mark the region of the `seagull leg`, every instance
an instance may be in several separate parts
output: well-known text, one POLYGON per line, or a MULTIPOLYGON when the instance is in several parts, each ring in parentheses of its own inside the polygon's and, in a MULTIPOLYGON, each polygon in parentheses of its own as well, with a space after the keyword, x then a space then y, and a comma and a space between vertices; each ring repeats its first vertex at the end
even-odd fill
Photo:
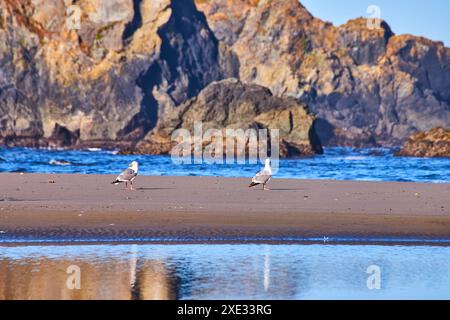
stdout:
POLYGON ((265 184, 263 184, 263 190, 267 190, 265 191, 270 190, 270 189, 266 187, 266 184, 265 184))
POLYGON ((132 181, 130 181, 130 190, 134 190, 132 181))
POLYGON ((126 186, 125 190, 128 190, 128 183, 129 182, 125 181, 125 186, 126 186))

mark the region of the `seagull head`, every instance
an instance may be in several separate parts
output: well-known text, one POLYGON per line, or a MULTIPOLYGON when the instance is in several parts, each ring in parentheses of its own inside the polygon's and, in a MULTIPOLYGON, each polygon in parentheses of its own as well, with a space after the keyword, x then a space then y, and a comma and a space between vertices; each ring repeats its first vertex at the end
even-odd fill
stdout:
POLYGON ((266 158, 265 161, 265 165, 266 167, 270 167, 271 163, 271 162, 270 158, 266 158))
POLYGON ((135 171, 139 170, 138 169, 138 162, 136 161, 134 161, 129 164, 129 168, 133 169, 135 171))

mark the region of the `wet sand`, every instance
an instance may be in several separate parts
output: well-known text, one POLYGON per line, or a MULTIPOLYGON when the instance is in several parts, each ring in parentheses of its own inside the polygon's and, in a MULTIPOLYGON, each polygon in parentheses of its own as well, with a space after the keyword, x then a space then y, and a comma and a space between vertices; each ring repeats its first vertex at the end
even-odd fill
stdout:
POLYGON ((66 239, 82 241, 101 240, 122 240, 140 238, 156 238, 160 241, 182 239, 207 241, 233 239, 313 238, 332 237, 367 239, 379 238, 424 239, 450 239, 450 184, 439 184, 300 180, 272 179, 269 191, 248 188, 250 179, 239 179, 204 177, 162 177, 138 176, 135 182, 136 191, 124 191, 124 185, 117 186, 109 184, 116 176, 99 175, 26 174, 2 173, 0 189, 0 240, 15 239, 66 239))

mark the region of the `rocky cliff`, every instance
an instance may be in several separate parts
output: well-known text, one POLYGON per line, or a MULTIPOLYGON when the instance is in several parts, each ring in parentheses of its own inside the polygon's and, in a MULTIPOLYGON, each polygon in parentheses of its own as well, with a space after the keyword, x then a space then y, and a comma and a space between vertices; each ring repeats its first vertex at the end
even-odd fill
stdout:
MULTIPOLYGON (((376 29, 368 28, 365 19, 359 18, 337 27, 314 17, 296 0, 0 0, 0 144, 12 145, 68 147, 111 146, 128 150, 157 152, 165 149, 167 135, 173 130, 171 119, 187 108, 218 111, 220 104, 199 104, 202 98, 198 94, 204 89, 203 95, 239 90, 252 92, 252 84, 268 88, 273 96, 269 101, 281 101, 291 108, 296 100, 299 110, 306 110, 305 105, 318 116, 314 123, 312 115, 301 114, 297 140, 284 140, 290 145, 297 145, 296 152, 318 150, 316 141, 303 139, 314 128, 323 144, 361 146, 398 145, 412 133, 436 127, 450 127, 450 50, 441 43, 409 35, 395 35, 385 21, 376 29), (234 87, 214 82, 233 77, 241 79, 234 87)), ((259 110, 240 115, 247 121, 242 126, 250 127, 257 123, 256 117, 269 110, 259 110)), ((187 126, 190 121, 182 118, 178 126, 187 126)), ((279 102, 270 105, 276 114, 279 102)), ((231 97, 233 103, 239 104, 241 100, 231 97)), ((222 106, 225 113, 229 112, 229 106, 222 106)), ((217 120, 218 125, 230 124, 217 120)))
POLYGON ((79 1, 45 0, 28 1, 16 0, 1 0, 0 39, 0 141, 9 145, 48 145, 54 146, 91 145, 130 145, 142 138, 153 128, 169 107, 175 106, 194 96, 209 83, 228 76, 226 66, 222 68, 218 42, 210 30, 203 14, 198 11, 193 2, 178 0, 144 0, 140 1, 124 0, 89 0, 79 1), (69 14, 80 16, 79 27, 70 25, 76 23, 69 14))
POLYGON ((450 50, 441 43, 409 35, 395 35, 386 22, 379 20, 379 28, 369 28, 365 19, 359 18, 337 27, 313 17, 297 0, 270 1, 246 0, 217 0, 207 1, 197 0, 197 5, 205 14, 211 28, 218 40, 226 44, 236 55, 240 63, 239 75, 242 80, 268 87, 277 95, 292 96, 309 105, 318 115, 317 131, 324 144, 357 146, 378 145, 388 146, 399 144, 413 132, 440 126, 450 128, 450 50))

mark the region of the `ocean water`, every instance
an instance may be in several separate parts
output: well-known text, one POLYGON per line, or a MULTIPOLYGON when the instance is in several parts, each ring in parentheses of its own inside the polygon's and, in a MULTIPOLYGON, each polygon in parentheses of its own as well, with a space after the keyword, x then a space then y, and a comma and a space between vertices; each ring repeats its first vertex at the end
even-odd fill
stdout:
POLYGON ((248 244, 226 245, 179 244, 175 245, 143 244, 109 245, 21 246, 0 247, 0 281, 0 295, 0 299, 450 299, 450 247, 430 246, 417 246, 293 245, 248 244))
MULTIPOLYGON (((170 156, 134 155, 119 155, 114 151, 94 150, 75 151, 17 148, 4 148, 0 149, 0 172, 74 173, 89 174, 116 174, 128 166, 132 160, 137 160, 140 164, 140 174, 147 175, 202 176, 251 177, 260 168, 262 164, 178 164, 173 162, 170 156)), ((336 147, 338 148, 325 148, 325 154, 316 156, 293 159, 281 160, 276 178, 314 179, 361 180, 370 181, 402 181, 444 183, 450 182, 450 158, 411 158, 394 156, 394 150, 381 148, 373 149, 357 149, 336 147)))

